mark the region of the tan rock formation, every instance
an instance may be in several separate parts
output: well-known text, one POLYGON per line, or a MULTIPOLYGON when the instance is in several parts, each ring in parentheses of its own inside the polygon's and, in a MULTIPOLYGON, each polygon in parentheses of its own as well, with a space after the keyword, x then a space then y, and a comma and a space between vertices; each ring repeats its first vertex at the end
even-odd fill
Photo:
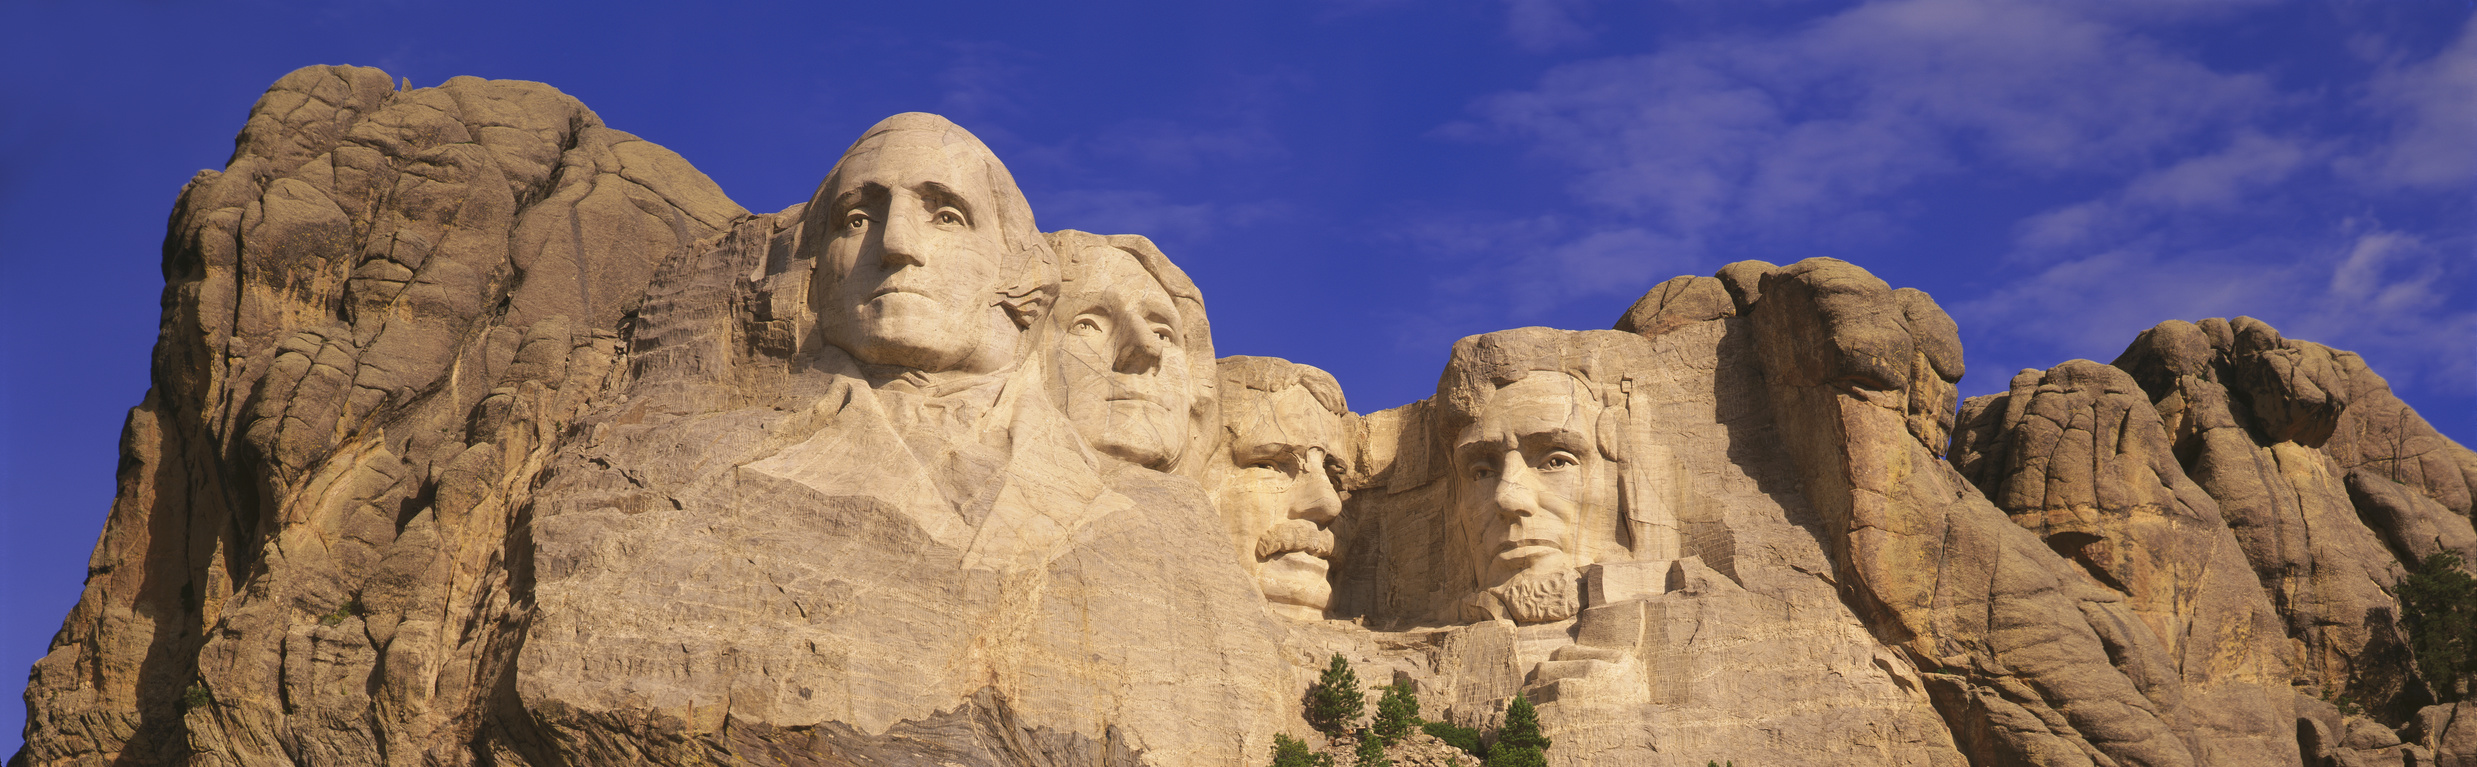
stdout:
POLYGON ((1331 600, 1329 569, 1335 541, 1327 527, 1342 512, 1342 497, 1336 483, 1348 474, 1347 459, 1356 453, 1344 421, 1350 414, 1338 383, 1321 369, 1272 358, 1236 356, 1219 360, 1222 429, 1202 474, 1229 531, 1237 560, 1247 567, 1275 612, 1297 619, 1321 619, 1331 600))
MULTIPOLYGON (((174 208, 153 388, 128 419, 118 494, 79 602, 28 683, 26 746, 11 765, 522 764, 1261 765, 1277 733, 1338 747, 1304 726, 1299 695, 1335 653, 1375 685, 1410 684, 1432 718, 1488 729, 1516 694, 1536 702, 1555 765, 1852 764, 1945 765, 2455 764, 2472 760, 2468 704, 2436 705, 2397 626, 2401 564, 2443 550, 2477 556, 2470 510, 2477 458, 2419 418, 2352 354, 2289 339, 2252 320, 2161 323, 2109 367, 2077 359, 1956 408, 1959 330, 1930 298, 1838 261, 1744 262, 1658 284, 1606 331, 1516 329, 1462 339, 1447 355, 1435 398, 1361 416, 1330 374, 1276 358, 1216 358, 1201 290, 1146 237, 1043 231, 1003 163, 967 131, 931 114, 895 115, 859 137, 806 203, 770 215, 744 212, 678 156, 613 130, 547 85, 467 79, 401 92, 378 70, 313 66, 279 80, 253 111, 230 166, 195 177, 174 208)), ((1465 761, 1424 734, 1396 750, 1415 764, 1465 761)))

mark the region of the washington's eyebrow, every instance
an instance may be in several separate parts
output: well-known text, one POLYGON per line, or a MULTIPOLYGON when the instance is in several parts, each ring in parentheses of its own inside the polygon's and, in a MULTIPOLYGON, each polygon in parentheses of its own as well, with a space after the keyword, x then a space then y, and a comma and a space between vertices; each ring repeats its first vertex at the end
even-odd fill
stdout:
POLYGON ((833 210, 839 212, 849 210, 867 201, 886 196, 888 190, 884 185, 874 182, 867 182, 838 196, 833 202, 833 210))
POLYGON ((960 192, 938 181, 931 180, 922 182, 915 187, 925 203, 949 205, 958 208, 969 217, 974 216, 975 212, 960 192))

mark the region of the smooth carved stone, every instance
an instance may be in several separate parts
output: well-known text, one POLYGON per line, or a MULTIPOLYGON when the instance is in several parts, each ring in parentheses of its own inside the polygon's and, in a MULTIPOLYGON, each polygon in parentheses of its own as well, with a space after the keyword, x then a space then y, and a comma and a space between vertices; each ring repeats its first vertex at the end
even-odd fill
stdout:
POLYGON ((1245 565, 1275 612, 1302 621, 1323 618, 1331 600, 1330 562, 1336 544, 1328 527, 1344 509, 1339 485, 1357 451, 1346 421, 1351 416, 1337 381, 1320 369, 1272 358, 1236 356, 1219 360, 1216 377, 1220 380, 1222 424, 1211 432, 1217 439, 1198 472, 1213 495, 1238 561, 1245 565))

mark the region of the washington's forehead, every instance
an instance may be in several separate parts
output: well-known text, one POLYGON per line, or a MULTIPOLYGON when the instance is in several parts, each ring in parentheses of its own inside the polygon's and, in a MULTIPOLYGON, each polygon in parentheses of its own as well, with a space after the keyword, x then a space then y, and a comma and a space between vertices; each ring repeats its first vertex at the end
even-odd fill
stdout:
POLYGON ((977 152, 960 152, 950 148, 918 144, 893 144, 856 146, 843 160, 839 174, 839 189, 848 190, 869 183, 908 188, 923 182, 936 182, 961 191, 986 194, 985 163, 995 160, 977 152))

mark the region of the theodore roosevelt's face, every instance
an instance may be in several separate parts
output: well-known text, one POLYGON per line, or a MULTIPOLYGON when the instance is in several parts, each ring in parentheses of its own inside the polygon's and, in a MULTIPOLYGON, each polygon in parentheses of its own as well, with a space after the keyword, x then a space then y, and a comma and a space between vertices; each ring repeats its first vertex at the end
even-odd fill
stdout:
POLYGON ((1525 571, 1580 566, 1585 547, 1583 532, 1588 511, 1610 502, 1617 478, 1613 467, 1598 453, 1595 429, 1601 408, 1590 392, 1571 376, 1553 372, 1535 372, 1496 391, 1474 421, 1455 442, 1457 503, 1468 550, 1474 554, 1482 588, 1493 587, 1525 571))
POLYGON ((996 303, 1003 249, 994 200, 977 148, 939 144, 916 132, 896 132, 856 145, 844 160, 827 201, 827 241, 819 266, 825 295, 818 304, 822 337, 864 362, 940 372, 964 366, 1009 321, 996 303))
POLYGON ((1096 450, 1141 466, 1166 470, 1189 444, 1193 393, 1184 326, 1172 297, 1133 255, 1113 247, 1094 245, 1069 255, 1075 278, 1067 284, 1052 314, 1060 332, 1054 363, 1066 389, 1065 410, 1081 436, 1096 450))
POLYGON ((1228 462, 1207 467, 1217 504, 1229 526, 1241 559, 1255 574, 1260 587, 1277 612, 1303 619, 1320 619, 1330 600, 1329 563, 1333 545, 1332 533, 1324 528, 1343 510, 1336 479, 1342 471, 1342 419, 1318 402, 1306 387, 1294 386, 1272 394, 1236 386, 1225 387, 1222 409, 1229 440, 1228 462))

